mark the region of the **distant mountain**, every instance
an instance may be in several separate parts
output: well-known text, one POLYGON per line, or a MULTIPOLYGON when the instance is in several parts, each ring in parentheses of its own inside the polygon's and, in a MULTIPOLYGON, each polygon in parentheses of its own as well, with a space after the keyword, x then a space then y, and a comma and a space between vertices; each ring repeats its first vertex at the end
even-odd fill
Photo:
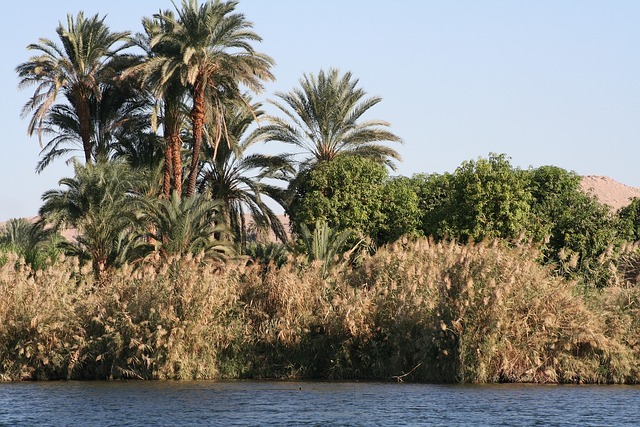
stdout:
POLYGON ((582 190, 588 193, 595 195, 600 202, 609 206, 616 210, 629 204, 632 198, 636 197, 640 198, 640 188, 633 187, 625 185, 605 176, 597 176, 589 175, 582 177, 581 184, 582 190))

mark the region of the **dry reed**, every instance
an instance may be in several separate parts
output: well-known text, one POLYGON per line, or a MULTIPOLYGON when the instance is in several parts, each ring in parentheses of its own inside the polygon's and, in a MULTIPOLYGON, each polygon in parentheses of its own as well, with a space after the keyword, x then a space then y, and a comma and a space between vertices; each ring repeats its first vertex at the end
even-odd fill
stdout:
POLYGON ((151 259, 135 267, 127 266, 110 274, 104 281, 95 284, 92 273, 71 258, 58 260, 54 265, 36 273, 14 256, 0 267, 0 378, 6 380, 72 378, 212 379, 253 377, 398 379, 407 381, 633 383, 640 381, 640 348, 638 339, 640 291, 634 284, 620 277, 619 284, 600 291, 589 290, 560 278, 536 262, 536 252, 525 246, 512 247, 498 242, 461 245, 424 239, 387 245, 355 267, 341 266, 325 274, 321 264, 299 265, 294 260, 282 267, 262 271, 260 266, 216 265, 194 256, 163 261, 151 259))

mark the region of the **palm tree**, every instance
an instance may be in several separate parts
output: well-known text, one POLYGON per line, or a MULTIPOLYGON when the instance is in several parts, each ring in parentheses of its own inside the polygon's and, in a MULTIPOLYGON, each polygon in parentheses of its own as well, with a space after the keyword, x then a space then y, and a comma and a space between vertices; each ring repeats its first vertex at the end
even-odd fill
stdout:
POLYGON ((35 269, 43 268, 47 263, 48 258, 54 259, 58 253, 56 246, 63 238, 52 228, 47 228, 43 221, 33 222, 23 218, 14 218, 6 222, 0 229, 0 251, 9 251, 14 252, 23 258, 25 262, 35 269))
MULTIPOLYGON (((121 87, 113 85, 104 85, 99 88, 99 96, 91 96, 88 101, 91 131, 91 153, 90 157, 93 162, 105 161, 112 157, 127 157, 134 163, 153 166, 156 159, 154 136, 150 132, 149 102, 129 87, 121 87)), ((68 103, 53 105, 42 124, 42 132, 53 136, 41 151, 41 158, 36 167, 36 171, 40 172, 57 158, 70 155, 67 161, 71 160, 75 151, 79 150, 84 152, 84 145, 82 141, 81 126, 75 99, 68 98, 68 103)))
POLYGON ((59 183, 67 189, 46 191, 42 198, 44 203, 39 212, 40 216, 47 222, 59 227, 63 226, 76 228, 78 234, 76 241, 68 244, 65 248, 69 253, 91 260, 96 278, 102 278, 109 267, 118 265, 130 259, 140 245, 141 240, 137 238, 136 227, 137 208, 134 197, 141 182, 140 176, 124 162, 110 162, 93 165, 82 166, 76 162, 74 178, 63 178, 59 183))
POLYGON ((93 145, 91 119, 91 99, 99 100, 102 94, 101 86, 113 78, 116 72, 113 61, 123 49, 129 47, 128 32, 111 32, 106 24, 97 15, 86 19, 82 11, 75 18, 68 14, 66 27, 60 23, 56 30, 62 44, 62 47, 47 39, 40 39, 40 44, 30 44, 27 49, 42 52, 15 68, 20 80, 19 88, 36 85, 36 91, 23 108, 22 113, 24 117, 33 112, 27 131, 30 136, 37 131, 41 142, 46 119, 61 93, 66 97, 77 118, 78 128, 86 163, 92 163, 93 145))
POLYGON ((300 162, 301 169, 306 169, 320 162, 329 161, 342 154, 363 156, 375 159, 394 169, 393 160, 399 160, 400 156, 395 150, 377 143, 385 141, 401 143, 401 139, 386 129, 390 123, 380 120, 359 121, 366 112, 381 101, 380 97, 365 98, 366 92, 361 88, 357 88, 358 79, 354 79, 350 71, 341 76, 338 69, 331 69, 326 74, 322 69, 318 75, 304 75, 300 82, 300 86, 287 93, 280 92, 275 95, 283 102, 271 101, 286 117, 268 116, 270 124, 256 130, 257 137, 267 141, 276 141, 294 145, 302 149, 304 158, 300 162))
POLYGON ((223 98, 241 98, 239 85, 243 85, 253 91, 258 92, 262 91, 262 81, 274 79, 270 69, 274 62, 271 58, 254 50, 251 44, 262 40, 252 29, 252 25, 243 14, 234 12, 237 5, 236 1, 208 1, 201 5, 195 0, 183 0, 181 9, 176 8, 177 17, 167 13, 154 15, 168 31, 161 32, 151 40, 151 47, 159 45, 165 46, 164 55, 154 58, 152 67, 163 70, 163 77, 159 83, 164 84, 178 76, 182 85, 189 89, 192 99, 191 115, 193 139, 193 146, 186 195, 191 196, 195 193, 200 163, 200 155, 207 113, 216 119, 215 135, 211 140, 214 145, 214 151, 221 139, 225 128, 223 109, 223 98))
POLYGON ((161 34, 172 32, 174 19, 171 11, 163 11, 154 18, 143 18, 142 22, 145 33, 136 35, 133 42, 145 51, 145 56, 139 58, 137 63, 133 65, 123 73, 123 77, 136 76, 139 80, 143 87, 150 91, 156 99, 156 103, 153 116, 154 128, 161 124, 163 129, 164 141, 163 196, 168 199, 172 191, 182 194, 182 138, 181 133, 185 119, 188 115, 187 108, 185 104, 186 89, 182 84, 178 75, 167 76, 164 67, 165 62, 163 58, 175 56, 179 54, 177 47, 168 43, 157 41, 152 44, 153 40, 158 38, 161 34))
POLYGON ((221 241, 215 237, 226 231, 220 215, 222 205, 221 201, 211 199, 204 195, 198 194, 194 196, 182 198, 174 191, 169 199, 147 198, 141 198, 142 206, 139 221, 148 226, 149 231, 146 236, 155 243, 156 249, 164 259, 174 256, 203 253, 208 258, 212 259, 223 260, 226 254, 231 253, 231 249, 227 243, 221 241))
POLYGON ((270 270, 271 265, 279 268, 285 265, 289 258, 290 250, 289 246, 286 244, 278 242, 261 242, 255 241, 248 244, 245 250, 246 254, 249 258, 248 264, 257 264, 263 266, 266 272, 270 270))
POLYGON ((265 183, 264 179, 275 180, 287 180, 294 171, 289 162, 284 157, 259 154, 246 155, 249 148, 259 140, 255 139, 242 139, 249 126, 264 113, 259 110, 260 104, 250 104, 250 98, 246 97, 243 102, 228 105, 226 116, 226 132, 218 146, 217 154, 211 144, 205 147, 205 158, 199 190, 209 189, 214 196, 224 201, 223 216, 230 227, 235 241, 242 248, 246 246, 248 226, 246 222, 246 214, 250 214, 257 230, 271 230, 278 239, 284 242, 288 239, 286 231, 278 217, 265 202, 265 197, 284 205, 284 190, 276 186, 265 183))
POLYGON ((360 248, 364 248, 365 241, 359 238, 353 246, 353 241, 357 234, 350 230, 338 231, 330 228, 326 220, 317 220, 313 232, 304 224, 301 225, 301 233, 299 234, 301 251, 310 262, 316 262, 322 265, 321 271, 323 277, 327 277, 330 270, 341 262, 348 259, 354 252, 360 248))

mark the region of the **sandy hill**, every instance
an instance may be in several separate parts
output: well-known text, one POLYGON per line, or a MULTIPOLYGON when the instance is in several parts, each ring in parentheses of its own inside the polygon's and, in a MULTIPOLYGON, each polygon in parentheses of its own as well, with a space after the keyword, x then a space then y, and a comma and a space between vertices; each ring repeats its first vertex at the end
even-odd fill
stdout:
POLYGON ((629 204, 632 198, 636 197, 640 197, 640 188, 631 187, 604 176, 596 176, 591 175, 587 176, 583 176, 581 183, 582 190, 596 196, 600 202, 609 206, 616 210, 629 204))

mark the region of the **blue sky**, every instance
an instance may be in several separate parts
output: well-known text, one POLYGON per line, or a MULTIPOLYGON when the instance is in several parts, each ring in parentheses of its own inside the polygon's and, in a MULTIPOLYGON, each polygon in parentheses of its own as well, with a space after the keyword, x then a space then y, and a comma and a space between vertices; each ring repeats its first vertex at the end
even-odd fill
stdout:
MULTIPOLYGON (((368 117, 390 121, 394 132, 405 141, 399 150, 404 159, 396 173, 404 175, 452 171, 463 161, 487 156, 491 152, 508 154, 513 165, 525 168, 552 164, 585 175, 606 175, 627 185, 640 187, 640 1, 631 0, 591 1, 586 0, 460 1, 398 0, 393 2, 373 0, 332 1, 328 0, 241 0, 238 8, 254 25, 254 29, 265 40, 256 48, 276 59, 276 82, 268 84, 259 100, 271 99, 276 91, 287 91, 296 86, 302 74, 335 67, 353 72, 369 95, 381 96, 384 100, 372 109, 368 117)), ((20 118, 20 110, 34 89, 18 90, 15 66, 29 58, 26 46, 42 37, 55 39, 55 27, 71 13, 107 15, 106 21, 112 30, 141 31, 140 18, 173 6, 169 0, 113 0, 109 2, 67 0, 60 2, 33 0, 26 2, 9 2, 3 7, 7 21, 1 26, 4 58, 0 67, 2 139, 0 162, 0 220, 37 214, 43 192, 56 187, 59 178, 72 175, 72 168, 59 161, 39 175, 34 172, 40 149, 37 138, 26 137, 26 121, 20 118)), ((281 152, 284 148, 263 146, 265 152, 281 152)))

